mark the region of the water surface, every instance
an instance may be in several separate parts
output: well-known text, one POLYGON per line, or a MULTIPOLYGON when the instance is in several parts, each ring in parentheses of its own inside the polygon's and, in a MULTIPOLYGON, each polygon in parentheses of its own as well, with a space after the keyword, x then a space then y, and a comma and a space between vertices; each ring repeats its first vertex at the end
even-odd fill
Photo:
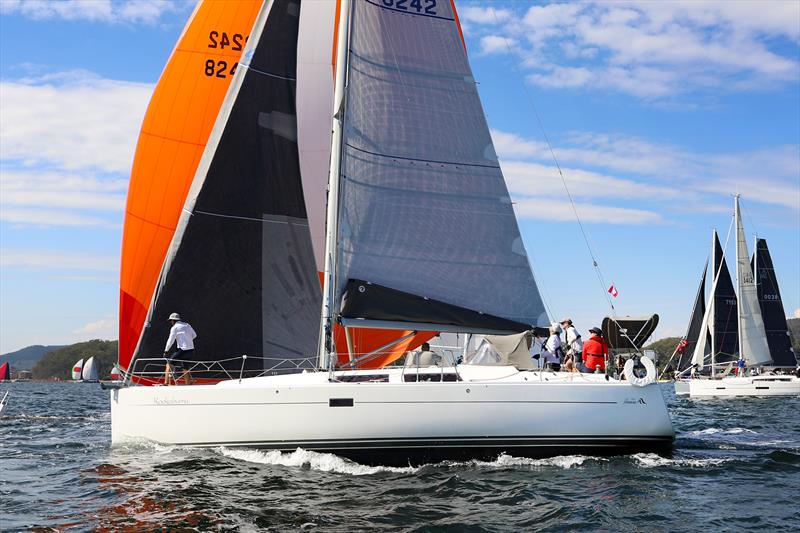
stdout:
POLYGON ((31 383, 0 384, 0 394, 11 389, 10 401, 0 420, 0 531, 54 528, 59 531, 172 529, 226 531, 352 531, 380 529, 391 531, 511 531, 534 530, 668 531, 729 530, 796 531, 800 520, 800 398, 783 398, 699 401, 673 395, 671 384, 662 385, 677 432, 676 448, 670 458, 645 453, 612 458, 569 455, 537 460, 505 456, 491 462, 450 462, 403 468, 369 467, 331 455, 299 450, 290 454, 239 449, 195 449, 149 445, 110 448, 110 415, 108 394, 95 384, 31 383))

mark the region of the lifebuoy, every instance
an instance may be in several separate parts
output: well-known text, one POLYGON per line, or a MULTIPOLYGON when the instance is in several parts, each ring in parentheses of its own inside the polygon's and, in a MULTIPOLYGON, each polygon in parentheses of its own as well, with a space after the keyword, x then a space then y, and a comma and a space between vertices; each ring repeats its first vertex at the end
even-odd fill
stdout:
POLYGON ((630 382, 633 385, 639 387, 643 387, 655 382, 656 380, 656 369, 652 360, 646 356, 642 356, 640 359, 646 369, 646 373, 644 377, 637 377, 634 373, 634 367, 635 363, 633 358, 627 360, 624 366, 623 372, 626 380, 630 382))

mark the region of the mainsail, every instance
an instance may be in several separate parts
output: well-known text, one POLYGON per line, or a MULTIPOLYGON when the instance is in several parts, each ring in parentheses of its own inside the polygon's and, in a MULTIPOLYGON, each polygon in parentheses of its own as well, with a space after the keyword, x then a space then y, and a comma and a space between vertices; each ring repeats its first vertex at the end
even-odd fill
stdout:
POLYGON ((735 199, 735 217, 737 240, 737 271, 739 318, 739 334, 740 356, 746 360, 748 365, 759 365, 767 363, 771 360, 763 321, 758 301, 757 289, 750 262, 741 215, 738 194, 735 199))
POLYGON ((0 365, 0 381, 9 381, 11 378, 11 371, 9 362, 5 362, 0 365))
POLYGON ((705 303, 705 293, 706 277, 708 266, 708 261, 706 261, 701 280, 696 296, 691 315, 685 339, 686 343, 683 347, 678 360, 676 368, 681 370, 688 366, 700 338, 701 331, 704 331, 704 337, 705 347, 701 352, 704 358, 710 353, 711 344, 707 328, 703 328, 703 319, 705 315, 706 308, 705 303))
POLYGON ((766 333, 772 364, 778 367, 793 367, 798 364, 788 331, 788 326, 777 279, 768 247, 765 239, 756 239, 756 249, 753 257, 754 261, 753 268, 755 272, 759 303, 766 333))
POLYGON ((188 22, 159 80, 144 119, 137 147, 129 186, 121 253, 119 321, 119 361, 122 368, 128 368, 143 327, 161 268, 199 162, 261 5, 262 0, 239 0, 232 2, 217 0, 201 0, 188 22))
MULTIPOLYGON (((283 359, 307 357, 315 352, 317 328, 321 297, 299 170, 295 94, 297 36, 300 7, 298 1, 276 0, 265 3, 257 18, 234 81, 226 97, 193 182, 159 280, 148 317, 149 325, 144 331, 136 351, 136 357, 150 357, 162 354, 169 329, 167 318, 171 312, 179 312, 197 332, 195 360, 217 360, 248 355, 245 370, 259 370, 265 366, 260 358, 283 359)), ((239 370, 243 364, 240 358, 223 363, 224 368, 239 370)))
POLYGON ((342 122, 336 250, 333 304, 344 325, 470 331, 520 331, 549 322, 533 277, 504 179, 496 156, 451 2, 378 2, 358 0, 352 4, 344 106, 339 111, 342 122))
POLYGON ((713 231, 713 254, 714 276, 718 277, 715 282, 715 289, 710 298, 711 315, 713 319, 709 325, 713 339, 714 356, 717 363, 735 360, 738 349, 737 298, 717 233, 713 231))

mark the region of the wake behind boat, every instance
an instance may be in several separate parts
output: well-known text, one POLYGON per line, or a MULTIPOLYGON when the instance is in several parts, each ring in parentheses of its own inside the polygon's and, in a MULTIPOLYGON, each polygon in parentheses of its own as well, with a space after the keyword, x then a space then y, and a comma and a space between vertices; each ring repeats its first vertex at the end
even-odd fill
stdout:
MULTIPOLYGON (((126 288, 148 286, 132 267, 145 253, 131 244, 150 232, 165 232, 165 223, 146 218, 164 204, 156 192, 167 180, 131 184, 123 245, 120 360, 128 386, 111 392, 113 444, 141 439, 192 446, 241 446, 328 451, 368 462, 393 463, 497 455, 502 452, 528 456, 663 450, 670 447, 675 433, 655 379, 618 381, 604 376, 534 370, 530 358, 505 358, 495 365, 450 364, 409 369, 384 367, 437 332, 501 335, 540 331, 550 321, 537 288, 469 66, 455 9, 451 2, 398 3, 342 0, 338 19, 330 3, 287 1, 269 0, 260 7, 245 47, 197 167, 151 295, 135 295, 126 288), (137 386, 172 380, 160 356, 169 332, 166 318, 178 309, 198 333, 191 360, 174 360, 205 384, 163 387, 137 386), (330 53, 337 18, 333 92, 317 75, 330 53), (334 132, 324 151, 314 133, 334 132), (144 328, 134 323, 146 308, 144 328), (378 330, 386 341, 374 347, 378 330), (325 169, 310 162, 329 161, 325 169)), ((200 3, 182 38, 221 32, 221 3, 200 3)), ((197 70, 179 67, 184 76, 203 76, 202 54, 187 54, 186 61, 199 61, 197 70)), ((151 142, 145 127, 157 123, 150 107, 139 144, 151 142)), ((180 147, 165 146, 158 156, 180 158, 180 147)), ((174 82, 169 65, 155 92, 174 82)), ((197 83, 222 83, 214 75, 197 83)))

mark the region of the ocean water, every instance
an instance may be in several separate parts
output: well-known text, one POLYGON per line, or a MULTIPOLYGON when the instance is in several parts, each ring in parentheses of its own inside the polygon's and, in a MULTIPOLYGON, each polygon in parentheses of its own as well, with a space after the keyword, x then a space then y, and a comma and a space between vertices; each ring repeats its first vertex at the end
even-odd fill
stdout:
POLYGON ((172 530, 199 531, 546 531, 580 530, 597 531, 798 531, 800 517, 800 398, 697 401, 675 397, 669 384, 662 385, 677 432, 676 446, 671 458, 645 453, 611 458, 569 455, 539 460, 502 456, 491 462, 447 462, 407 468, 369 467, 331 455, 298 450, 289 454, 224 448, 203 450, 149 445, 110 448, 109 395, 96 384, 32 383, 0 384, 0 392, 11 390, 9 404, 0 417, 0 531, 172 530))

